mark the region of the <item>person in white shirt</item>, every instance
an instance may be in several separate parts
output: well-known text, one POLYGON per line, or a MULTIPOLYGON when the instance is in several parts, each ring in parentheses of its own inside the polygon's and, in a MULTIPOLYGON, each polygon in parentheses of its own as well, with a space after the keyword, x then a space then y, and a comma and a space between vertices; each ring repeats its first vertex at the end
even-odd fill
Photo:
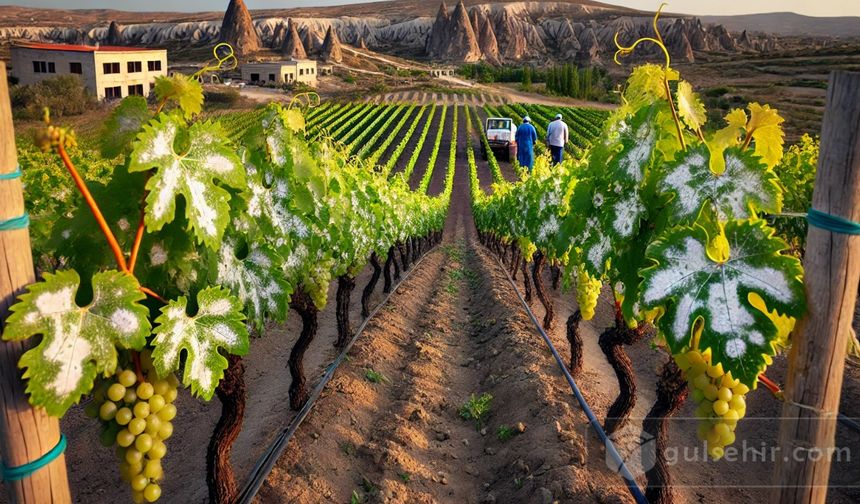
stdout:
POLYGON ((564 148, 569 139, 569 134, 568 127, 562 119, 562 113, 556 115, 554 120, 550 122, 547 128, 547 142, 550 148, 553 164, 557 164, 561 163, 563 158, 564 148))

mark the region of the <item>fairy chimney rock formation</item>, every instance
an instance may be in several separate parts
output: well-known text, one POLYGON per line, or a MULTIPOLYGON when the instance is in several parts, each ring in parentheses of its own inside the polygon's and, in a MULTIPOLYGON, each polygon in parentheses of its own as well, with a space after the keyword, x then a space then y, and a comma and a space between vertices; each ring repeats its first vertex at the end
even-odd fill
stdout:
POLYGON ((243 0, 231 0, 225 13, 220 31, 219 41, 229 43, 233 48, 236 55, 241 57, 255 53, 261 49, 262 43, 254 25, 250 14, 243 0))
POLYGON ((457 5, 453 13, 449 16, 446 5, 442 3, 428 40, 428 55, 433 59, 458 62, 475 62, 481 59, 482 53, 467 10, 461 0, 457 5))
POLYGON ((329 26, 323 44, 321 54, 323 60, 327 62, 333 62, 340 63, 343 58, 341 45, 336 33, 332 26, 329 26))
POLYGON ((115 21, 111 21, 106 39, 106 45, 122 45, 122 35, 118 25, 115 21))
POLYGON ((440 54, 444 52, 448 37, 448 25, 450 18, 447 6, 443 0, 441 4, 435 20, 428 37, 426 49, 427 53, 431 56, 440 54))
POLYGON ((291 18, 288 22, 287 34, 284 39, 281 50, 282 54, 287 57, 295 59, 307 59, 307 54, 304 46, 294 22, 291 18))
POLYGON ((501 60, 499 51, 498 42, 489 16, 482 10, 477 7, 472 9, 472 22, 482 56, 482 58, 492 64, 500 64, 501 60))

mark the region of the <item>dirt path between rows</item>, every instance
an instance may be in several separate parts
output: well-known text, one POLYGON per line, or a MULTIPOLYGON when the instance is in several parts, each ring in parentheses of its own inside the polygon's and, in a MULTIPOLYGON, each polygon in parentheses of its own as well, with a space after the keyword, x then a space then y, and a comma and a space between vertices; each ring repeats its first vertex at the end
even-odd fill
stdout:
MULTIPOLYGON (((374 318, 291 443, 257 496, 257 502, 315 503, 319 502, 466 503, 513 502, 623 502, 628 498, 604 464, 599 450, 589 459, 581 424, 561 374, 547 355, 497 262, 477 242, 469 203, 467 166, 458 162, 453 199, 442 246, 430 252, 378 316, 374 318), (493 396, 489 412, 481 423, 461 418, 460 409, 472 397, 486 393, 493 396)), ((459 149, 466 148, 465 134, 458 141, 459 149)))

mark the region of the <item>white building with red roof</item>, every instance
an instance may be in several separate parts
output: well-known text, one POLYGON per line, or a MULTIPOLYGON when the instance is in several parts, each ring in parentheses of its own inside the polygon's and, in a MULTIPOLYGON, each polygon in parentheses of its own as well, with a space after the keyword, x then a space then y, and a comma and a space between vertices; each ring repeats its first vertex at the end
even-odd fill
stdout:
POLYGON ((56 44, 44 43, 27 43, 12 46, 11 51, 12 75, 18 79, 20 84, 31 84, 47 78, 63 75, 79 75, 85 86, 99 99, 115 99, 133 95, 147 96, 152 88, 156 77, 167 75, 167 51, 163 49, 155 49, 113 46, 56 44))

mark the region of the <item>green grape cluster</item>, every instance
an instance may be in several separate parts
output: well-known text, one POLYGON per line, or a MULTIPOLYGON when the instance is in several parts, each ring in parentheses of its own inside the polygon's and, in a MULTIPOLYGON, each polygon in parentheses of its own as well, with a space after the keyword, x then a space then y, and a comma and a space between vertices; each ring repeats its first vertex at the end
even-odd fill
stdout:
POLYGON ((108 380, 104 380, 94 394, 94 399, 87 407, 87 415, 101 419, 103 426, 100 439, 105 447, 116 445, 116 453, 120 461, 120 474, 122 479, 131 485, 132 499, 135 503, 154 502, 162 495, 159 482, 163 476, 162 460, 167 450, 165 442, 173 433, 172 421, 176 414, 176 408, 173 403, 177 396, 179 382, 172 373, 167 379, 159 379, 148 356, 143 354, 142 377, 132 369, 117 367, 115 374, 108 380))
POLYGON ((708 454, 714 460, 720 459, 724 454, 724 448, 735 441, 735 429, 739 420, 745 416, 746 410, 745 396, 749 391, 749 387, 732 377, 730 370, 727 374, 720 363, 713 365, 710 350, 703 351, 691 350, 673 357, 693 390, 692 397, 697 405, 696 416, 701 419, 698 429, 698 437, 706 442, 708 454))
POLYGON ((578 305, 584 320, 591 320, 595 314, 595 310, 602 286, 600 279, 591 277, 582 265, 577 267, 576 288, 576 294, 578 305))

